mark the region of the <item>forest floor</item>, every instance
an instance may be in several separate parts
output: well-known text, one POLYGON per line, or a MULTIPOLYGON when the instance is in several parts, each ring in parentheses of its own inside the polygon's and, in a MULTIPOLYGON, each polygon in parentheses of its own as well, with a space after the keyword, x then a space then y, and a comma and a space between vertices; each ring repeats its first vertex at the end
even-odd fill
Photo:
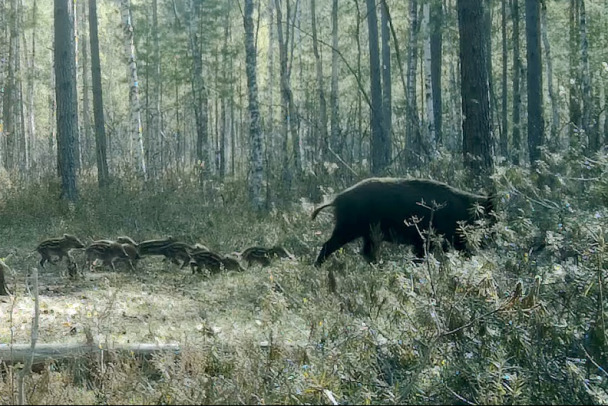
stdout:
MULTIPOLYGON (((244 272, 229 271, 214 275, 192 274, 189 267, 183 269, 158 257, 146 257, 140 261, 134 272, 123 266, 117 266, 117 271, 103 268, 95 271, 85 271, 84 277, 68 278, 65 261, 56 266, 47 264, 39 273, 39 302, 41 312, 38 343, 58 343, 85 342, 84 327, 91 329, 96 342, 118 344, 146 342, 164 344, 199 341, 210 334, 228 342, 237 342, 243 339, 265 341, 260 305, 260 296, 274 272, 298 272, 296 261, 282 259, 265 268, 254 264, 244 272)), ((29 343, 34 303, 29 293, 32 286, 31 275, 7 275, 10 292, 14 294, 13 298, 0 298, 0 343, 29 343)), ((306 342, 307 327, 301 318, 292 313, 281 324, 282 341, 291 342, 306 342)), ((30 260, 32 267, 39 258, 36 253, 36 261, 30 260)), ((28 267, 17 265, 18 270, 28 267)))
MULTIPOLYGON (((52 363, 25 378, 25 395, 29 404, 219 404, 319 404, 422 403, 427 404, 608 403, 604 380, 608 362, 605 343, 603 272, 608 261, 608 237, 604 237, 608 208, 584 201, 554 199, 564 210, 531 210, 529 200, 512 198, 509 210, 501 210, 490 245, 470 256, 452 251, 415 263, 408 247, 383 243, 377 264, 367 264, 359 254, 360 241, 347 244, 318 269, 311 264, 333 227, 333 214, 323 212, 313 223, 310 219, 312 204, 303 202, 259 216, 242 208, 226 188, 220 198, 175 186, 146 192, 118 184, 114 196, 99 195, 92 187, 75 207, 69 209, 38 190, 0 200, 0 256, 12 270, 5 276, 12 296, 0 298, 0 344, 29 344, 34 310, 32 268, 38 268, 40 319, 38 343, 85 343, 88 331, 101 346, 146 343, 178 344, 180 353, 162 353, 146 361, 126 356, 52 363), (143 257, 134 272, 126 268, 85 270, 83 276, 68 278, 66 262, 39 268, 38 242, 67 232, 76 235, 86 244, 94 240, 127 235, 138 241, 171 235, 190 244, 199 242, 224 255, 253 246, 283 245, 296 259, 276 259, 267 268, 255 264, 241 272, 221 272, 216 275, 194 274, 158 257, 143 257), (336 281, 335 293, 330 291, 331 279, 336 281)), ((0 405, 17 403, 19 366, 0 363, 0 405)), ((480 239, 489 231, 476 227, 470 237, 480 239)), ((84 264, 83 250, 73 250, 78 265, 84 264)))

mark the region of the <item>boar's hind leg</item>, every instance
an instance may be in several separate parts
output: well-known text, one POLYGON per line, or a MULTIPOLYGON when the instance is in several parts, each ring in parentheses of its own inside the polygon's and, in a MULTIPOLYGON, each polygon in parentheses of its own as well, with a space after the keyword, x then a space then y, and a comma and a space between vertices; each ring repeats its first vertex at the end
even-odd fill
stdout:
POLYGON ((360 236, 353 233, 348 233, 343 230, 335 229, 331 237, 323 246, 315 262, 315 266, 318 267, 334 252, 340 248, 347 243, 360 236))
POLYGON ((368 234, 363 236, 363 247, 361 253, 368 263, 372 263, 376 261, 377 245, 372 237, 368 234))

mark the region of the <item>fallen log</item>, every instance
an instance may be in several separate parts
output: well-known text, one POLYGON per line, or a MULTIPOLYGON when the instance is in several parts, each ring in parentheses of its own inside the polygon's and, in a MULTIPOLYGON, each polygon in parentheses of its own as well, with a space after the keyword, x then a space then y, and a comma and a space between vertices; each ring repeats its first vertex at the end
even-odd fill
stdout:
MULTIPOLYGON (((48 360, 58 361, 70 358, 76 358, 91 354, 96 354, 100 355, 104 352, 124 352, 133 356, 148 356, 155 353, 169 351, 179 353, 180 349, 179 344, 155 344, 149 343, 127 344, 119 344, 107 346, 100 344, 88 344, 84 343, 68 344, 51 343, 49 344, 37 344, 33 352, 33 364, 37 364, 42 363, 48 360)), ((24 363, 30 357, 32 357, 32 349, 30 344, 0 344, 0 363, 12 364, 19 363, 24 363)))

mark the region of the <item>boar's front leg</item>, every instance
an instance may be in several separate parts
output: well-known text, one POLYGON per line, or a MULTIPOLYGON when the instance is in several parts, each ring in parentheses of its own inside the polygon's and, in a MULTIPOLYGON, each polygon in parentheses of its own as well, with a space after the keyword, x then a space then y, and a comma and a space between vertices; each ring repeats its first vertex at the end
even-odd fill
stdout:
POLYGON ((320 267, 327 257, 347 243, 355 239, 361 235, 361 234, 353 230, 345 228, 335 228, 330 239, 324 244, 314 264, 316 267, 320 267))

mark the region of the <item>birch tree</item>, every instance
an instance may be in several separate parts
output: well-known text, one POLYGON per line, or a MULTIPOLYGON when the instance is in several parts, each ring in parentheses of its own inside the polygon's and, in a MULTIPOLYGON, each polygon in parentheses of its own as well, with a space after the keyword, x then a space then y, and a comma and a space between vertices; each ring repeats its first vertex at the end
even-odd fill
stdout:
POLYGON ((0 0, 0 89, 4 89, 4 91, 0 91, 0 109, 2 110, 2 114, 0 114, 0 167, 6 168, 6 139, 4 115, 5 85, 6 86, 5 74, 6 66, 6 53, 5 55, 6 47, 6 7, 5 0, 0 0))
POLYGON ((321 141, 323 158, 324 160, 328 159, 327 155, 328 151, 329 142, 327 126, 328 121, 327 112, 327 105, 324 88, 323 77, 323 70, 321 58, 319 52, 318 45, 316 19, 316 11, 315 0, 310 0, 311 12, 311 24, 312 34, 313 52, 315 59, 317 90, 317 94, 319 102, 319 122, 317 127, 321 141))
POLYGON ((390 40, 389 17, 389 10, 385 0, 383 0, 380 6, 381 24, 381 37, 382 47, 381 51, 382 57, 381 73, 382 83, 382 131, 384 138, 383 143, 385 144, 384 148, 390 149, 384 152, 387 166, 390 162, 392 153, 391 149, 392 131, 392 91, 391 68, 391 55, 390 40))
POLYGON ((332 64, 330 101, 331 111, 331 141, 332 148, 336 154, 341 155, 344 142, 341 138, 341 134, 339 110, 339 100, 338 96, 339 88, 338 79, 339 63, 338 54, 339 50, 338 35, 338 0, 332 0, 332 10, 331 14, 332 18, 332 64))
POLYGON ((34 143, 36 128, 34 97, 34 81, 35 77, 36 45, 37 19, 37 1, 34 0, 32 8, 32 24, 33 26, 31 42, 32 46, 31 52, 28 58, 27 43, 24 31, 22 31, 25 57, 27 64, 27 74, 26 72, 27 87, 26 98, 28 106, 27 111, 27 130, 24 135, 26 144, 25 153, 25 169, 28 174, 32 166, 32 162, 34 149, 34 143))
POLYGON ((16 161, 15 157, 17 145, 17 139, 15 117, 17 99, 16 95, 17 91, 17 79, 15 74, 16 66, 16 54, 17 50, 16 45, 18 41, 17 22, 17 0, 12 0, 10 6, 10 10, 8 14, 9 33, 8 38, 8 53, 7 74, 4 87, 3 110, 3 124, 4 136, 6 141, 5 148, 5 168, 8 170, 14 170, 16 165, 16 161))
POLYGON ((151 32, 152 38, 152 56, 151 60, 152 76, 149 81, 151 85, 149 93, 150 100, 150 104, 148 112, 150 116, 150 127, 147 132, 149 138, 148 143, 149 147, 148 160, 148 166, 151 178, 157 178, 159 172, 162 167, 162 160, 163 150, 161 146, 161 95, 162 89, 161 62, 158 19, 158 0, 152 0, 152 28, 151 32))
POLYGON ((139 91, 139 85, 134 40, 134 32, 132 24, 130 6, 130 0, 121 0, 121 12, 126 54, 127 55, 129 79, 130 83, 130 91, 129 95, 131 119, 131 130, 130 145, 129 149, 132 161, 134 159, 144 177, 147 181, 147 169, 144 150, 143 135, 139 91))

